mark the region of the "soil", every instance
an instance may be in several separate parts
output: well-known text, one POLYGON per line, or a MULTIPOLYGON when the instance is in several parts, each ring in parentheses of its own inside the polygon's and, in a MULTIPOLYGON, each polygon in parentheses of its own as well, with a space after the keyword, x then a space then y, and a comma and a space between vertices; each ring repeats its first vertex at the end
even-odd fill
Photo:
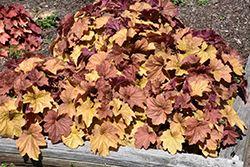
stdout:
MULTIPOLYGON (((180 3, 176 5, 179 11, 177 17, 184 22, 187 27, 191 27, 196 30, 200 30, 211 29, 215 30, 217 34, 221 35, 225 40, 229 47, 235 47, 244 58, 248 58, 250 54, 250 0, 208 0, 209 4, 200 6, 197 4, 198 0, 182 0, 182 2, 186 2, 186 4, 180 3)), ((51 15, 54 11, 58 11, 57 19, 58 21, 62 19, 66 14, 71 13, 75 13, 79 9, 86 5, 94 2, 96 0, 1 0, 0 4, 4 5, 7 9, 7 4, 13 4, 18 3, 24 6, 33 18, 35 20, 38 18, 42 18, 51 15)), ((57 35, 56 29, 58 25, 58 22, 56 26, 49 29, 42 30, 41 35, 44 41, 48 43, 43 43, 39 52, 44 54, 46 56, 51 56, 48 52, 49 45, 52 41, 56 39, 57 35)), ((250 167, 250 155, 246 155, 245 165, 250 167)), ((2 59, 0 62, 0 72, 4 69, 3 65, 7 59, 2 59)))

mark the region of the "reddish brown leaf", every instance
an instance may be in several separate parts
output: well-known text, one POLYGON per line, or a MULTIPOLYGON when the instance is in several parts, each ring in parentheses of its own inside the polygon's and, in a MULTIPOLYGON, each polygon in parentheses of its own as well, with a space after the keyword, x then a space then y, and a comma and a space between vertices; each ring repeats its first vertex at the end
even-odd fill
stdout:
POLYGON ((152 97, 147 99, 147 104, 146 115, 150 118, 152 119, 152 124, 156 125, 163 124, 164 124, 167 119, 167 115, 165 114, 171 114, 173 109, 172 104, 170 100, 166 100, 163 95, 157 95, 156 98, 154 98, 152 97))
POLYGON ((199 141, 204 142, 205 140, 205 139, 211 131, 211 130, 208 123, 204 121, 199 121, 199 122, 194 118, 188 118, 186 122, 186 124, 187 128, 185 132, 186 138, 187 139, 189 140, 189 145, 191 145, 195 144, 199 141))
POLYGON ((224 128, 223 137, 222 135, 223 146, 229 145, 231 144, 235 144, 237 136, 238 138, 239 136, 239 134, 235 131, 236 129, 236 127, 231 126, 227 126, 224 128))
POLYGON ((131 86, 121 87, 119 91, 121 96, 125 101, 126 102, 128 103, 131 108, 133 108, 136 104, 139 107, 144 108, 144 104, 142 104, 146 102, 146 99, 143 93, 142 89, 138 88, 140 87, 129 85, 131 86))
POLYGON ((221 109, 217 107, 214 107, 209 104, 207 104, 204 109, 205 110, 204 117, 205 115, 205 120, 207 120, 211 123, 213 124, 217 123, 218 120, 221 119, 221 113, 219 112, 221 109))
POLYGON ((153 81, 157 79, 161 80, 159 81, 163 81, 167 78, 166 77, 164 74, 164 68, 165 62, 163 58, 161 57, 163 56, 157 57, 159 56, 152 56, 149 60, 146 65, 147 72, 147 76, 148 80, 153 81))
POLYGON ((150 132, 148 127, 145 123, 143 126, 144 127, 139 127, 137 130, 137 131, 134 136, 135 140, 135 147, 139 149, 141 149, 143 146, 146 150, 149 146, 151 142, 153 145, 156 141, 156 138, 157 136, 154 131, 152 131, 150 132))
POLYGON ((33 69, 33 70, 27 72, 28 77, 30 80, 30 82, 34 84, 35 82, 38 86, 43 87, 41 86, 45 85, 49 86, 48 79, 42 71, 38 71, 37 69, 33 69))
POLYGON ((110 63, 108 60, 103 60, 101 64, 96 66, 96 70, 100 76, 103 76, 109 78, 118 76, 116 74, 117 71, 115 66, 111 64, 110 63))
POLYGON ((7 33, 3 32, 1 33, 0 34, 0 41, 3 45, 4 44, 8 41, 10 37, 7 33))
POLYGON ((108 116, 111 117, 113 116, 112 110, 111 110, 109 105, 101 104, 101 107, 97 108, 98 114, 97 112, 99 119, 104 119, 108 117, 108 116))
POLYGON ((66 137, 70 134, 71 130, 71 126, 73 125, 73 121, 72 120, 68 115, 69 114, 63 114, 58 116, 58 114, 56 111, 52 110, 50 110, 44 118, 44 120, 46 123, 44 125, 44 132, 49 133, 49 137, 52 143, 56 143, 62 140, 62 135, 66 137))

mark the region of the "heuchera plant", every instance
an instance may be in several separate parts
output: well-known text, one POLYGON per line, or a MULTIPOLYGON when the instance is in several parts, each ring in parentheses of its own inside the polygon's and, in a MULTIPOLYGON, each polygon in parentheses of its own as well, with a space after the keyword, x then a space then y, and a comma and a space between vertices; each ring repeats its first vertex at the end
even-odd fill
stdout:
POLYGON ((41 30, 39 25, 34 22, 28 12, 26 11, 25 10, 24 6, 17 4, 10 4, 8 5, 9 9, 5 9, 3 5, 0 5, 0 59, 4 57, 8 57, 9 52, 10 46, 18 46, 17 50, 21 50, 36 51, 40 49, 40 45, 42 41, 41 37, 39 34, 41 30))
POLYGON ((1 73, 0 80, 0 135, 11 138, 18 138, 16 144, 22 156, 26 154, 37 161, 40 153, 40 146, 46 146, 45 136, 48 136, 52 143, 62 142, 70 148, 76 148, 84 144, 84 141, 89 140, 91 150, 102 156, 108 155, 111 148, 116 149, 121 146, 129 145, 141 149, 153 148, 166 150, 173 154, 177 152, 194 152, 198 149, 206 156, 217 157, 219 148, 234 144, 239 136, 236 126, 243 132, 247 128, 233 108, 234 101, 239 91, 242 98, 247 103, 246 85, 247 81, 243 75, 242 58, 235 49, 229 50, 221 37, 211 30, 197 31, 187 27, 175 17, 177 11, 169 0, 101 0, 91 5, 85 6, 74 15, 68 14, 60 23, 58 30, 59 35, 49 48, 54 56, 45 58, 42 54, 26 53, 24 57, 7 62, 5 71, 1 73))

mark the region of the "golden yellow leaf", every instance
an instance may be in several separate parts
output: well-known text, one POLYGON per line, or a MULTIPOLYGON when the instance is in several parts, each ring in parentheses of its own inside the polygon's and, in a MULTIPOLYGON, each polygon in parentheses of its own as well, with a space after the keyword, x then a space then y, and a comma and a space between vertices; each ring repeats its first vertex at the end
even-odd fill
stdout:
POLYGON ((225 117, 228 121, 231 126, 235 126, 233 125, 237 124, 244 134, 244 129, 247 129, 247 127, 246 127, 244 122, 240 119, 238 113, 233 109, 234 108, 228 105, 223 106, 225 107, 225 109, 220 111, 220 112, 222 115, 222 117, 225 117))
POLYGON ((62 139, 63 143, 71 149, 74 149, 78 147, 83 145, 84 143, 83 139, 82 139, 84 135, 84 134, 81 129, 79 131, 76 127, 74 123, 72 127, 71 125, 71 132, 69 136, 65 137, 62 134, 62 139))
POLYGON ((176 54, 178 55, 174 55, 168 58, 171 60, 167 62, 166 65, 165 69, 168 70, 175 70, 175 75, 180 76, 185 75, 183 74, 188 74, 187 70, 183 69, 181 69, 182 64, 181 63, 184 57, 184 55, 180 54, 176 54))
POLYGON ((178 46, 176 47, 182 51, 186 52, 185 53, 184 57, 188 56, 190 54, 195 54, 199 52, 200 50, 199 46, 202 44, 203 40, 202 38, 196 37, 192 37, 192 34, 189 34, 185 36, 181 39, 177 39, 178 46))
POLYGON ((81 98, 80 101, 80 106, 77 107, 76 117, 77 116, 82 115, 82 117, 86 125, 86 127, 89 127, 91 124, 94 117, 98 118, 97 111, 98 113, 97 108, 101 106, 101 104, 102 103, 98 102, 93 103, 90 99, 91 98, 87 97, 86 101, 83 102, 81 98))
POLYGON ((95 81, 101 76, 99 76, 97 71, 93 71, 90 73, 84 74, 85 76, 85 80, 91 82, 91 81, 95 81))
POLYGON ((185 140, 181 133, 179 132, 171 132, 168 128, 168 130, 163 132, 162 136, 160 138, 162 142, 163 140, 163 144, 162 144, 164 149, 167 150, 173 155, 178 151, 176 150, 182 151, 182 143, 186 142, 185 141, 185 140))
POLYGON ((51 58, 53 59, 50 59, 43 64, 45 65, 44 69, 49 71, 55 75, 56 75, 58 71, 66 69, 65 68, 66 62, 60 59, 55 58, 51 58))
POLYGON ((29 107, 32 108, 34 113, 38 113, 40 112, 42 113, 44 108, 51 108, 52 106, 51 102, 53 103, 54 101, 52 97, 50 96, 50 92, 48 92, 44 90, 40 91, 36 86, 32 86, 32 91, 28 91, 27 93, 23 95, 23 103, 29 103, 29 107))
POLYGON ((217 52, 216 48, 211 45, 208 46, 205 41, 204 43, 203 41, 202 46, 202 47, 200 51, 200 52, 197 53, 197 56, 200 57, 201 57, 200 63, 202 64, 208 60, 208 59, 212 59, 216 58, 216 54, 217 52))
POLYGON ((22 126, 26 125, 25 124, 25 119, 23 118, 24 114, 17 111, 17 109, 13 110, 9 110, 8 107, 4 106, 1 106, 0 109, 0 134, 1 136, 11 138, 18 137, 21 135, 22 131, 22 126))
POLYGON ((114 100, 109 103, 110 106, 113 106, 113 112, 115 116, 118 116, 120 113, 122 117, 126 124, 129 125, 130 123, 133 119, 134 116, 135 118, 135 113, 133 111, 129 106, 128 104, 123 102, 118 99, 112 99, 114 100))

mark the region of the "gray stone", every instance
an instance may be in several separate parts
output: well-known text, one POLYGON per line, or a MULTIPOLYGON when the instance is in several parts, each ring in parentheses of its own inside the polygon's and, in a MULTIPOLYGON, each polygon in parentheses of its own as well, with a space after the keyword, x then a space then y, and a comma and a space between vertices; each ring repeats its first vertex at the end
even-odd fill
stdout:
MULTIPOLYGON (((117 152, 111 151, 109 156, 103 157, 98 156, 100 155, 95 155, 91 152, 89 142, 85 142, 85 145, 76 149, 70 149, 62 143, 56 144, 51 144, 51 142, 47 140, 48 148, 44 149, 41 149, 43 157, 56 158, 72 161, 90 162, 94 164, 107 164, 107 166, 111 166, 138 167, 159 167, 163 166, 174 167, 243 167, 243 161, 223 158, 206 158, 202 156, 198 155, 183 153, 178 153, 174 155, 169 154, 167 151, 152 149, 145 150, 143 149, 137 149, 134 147, 128 146, 124 147, 120 147, 117 152)), ((0 152, 11 153, 19 154, 18 150, 15 144, 15 140, 7 138, 0 138, 0 152)))

